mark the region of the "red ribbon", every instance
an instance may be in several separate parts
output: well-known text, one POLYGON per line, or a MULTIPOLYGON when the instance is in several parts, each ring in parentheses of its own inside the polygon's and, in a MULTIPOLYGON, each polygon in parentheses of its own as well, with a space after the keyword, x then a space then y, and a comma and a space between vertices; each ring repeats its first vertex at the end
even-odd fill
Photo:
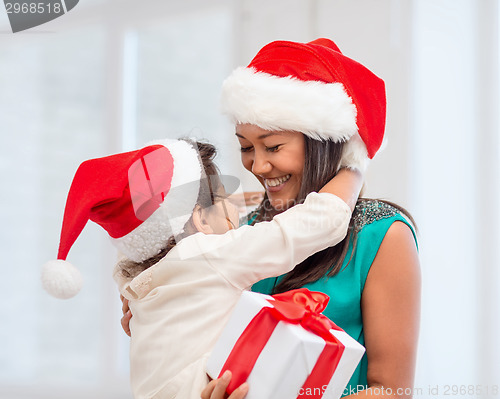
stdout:
POLYGON ((312 332, 325 340, 326 344, 317 361, 311 373, 306 380, 296 398, 320 399, 323 393, 322 387, 328 384, 331 379, 343 353, 345 347, 330 333, 331 329, 343 331, 324 315, 320 314, 326 307, 329 297, 325 294, 303 288, 272 296, 275 301, 269 301, 274 307, 263 307, 247 326, 237 341, 220 372, 219 377, 227 370, 231 370, 232 378, 226 393, 231 394, 235 389, 247 380, 259 356, 279 322, 283 321, 293 324, 299 324, 307 330, 312 332))

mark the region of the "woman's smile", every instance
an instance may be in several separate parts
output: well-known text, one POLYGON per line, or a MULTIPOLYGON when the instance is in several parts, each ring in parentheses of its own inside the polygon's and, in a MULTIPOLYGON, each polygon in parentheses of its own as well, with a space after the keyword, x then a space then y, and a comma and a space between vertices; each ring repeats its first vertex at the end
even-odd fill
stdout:
POLYGON ((265 189, 271 192, 276 192, 281 190, 284 186, 290 179, 291 178, 291 174, 287 174, 287 175, 276 178, 265 178, 264 180, 265 189))

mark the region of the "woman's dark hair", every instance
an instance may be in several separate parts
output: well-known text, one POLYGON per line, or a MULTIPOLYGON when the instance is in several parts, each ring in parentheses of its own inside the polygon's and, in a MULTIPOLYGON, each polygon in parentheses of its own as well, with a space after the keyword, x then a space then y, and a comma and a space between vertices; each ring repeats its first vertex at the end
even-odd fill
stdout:
MULTIPOLYGON (((181 139, 192 145, 198 151, 200 162, 203 166, 206 177, 206 183, 200 184, 200 188, 197 200, 197 204, 202 208, 206 208, 216 203, 216 196, 221 184, 218 168, 213 161, 217 153, 216 149, 212 144, 192 140, 185 138, 181 139)), ((176 244, 185 235, 181 235, 176 237, 172 236, 166 240, 164 248, 156 255, 142 262, 135 262, 128 259, 123 260, 120 264, 123 276, 129 278, 133 278, 162 259, 176 244)), ((187 227, 192 221, 191 217, 186 224, 187 227)))
MULTIPOLYGON (((294 289, 318 280, 325 276, 333 276, 339 272, 347 255, 350 241, 353 241, 353 254, 358 234, 353 225, 353 217, 351 219, 347 235, 339 244, 327 248, 312 255, 296 266, 293 270, 286 274, 274 288, 273 293, 279 293, 294 289)), ((305 159, 301 186, 295 203, 302 203, 310 192, 319 190, 336 175, 339 168, 344 143, 336 143, 332 141, 318 141, 305 136, 305 159)), ((271 219, 277 213, 272 207, 266 194, 257 211, 255 222, 271 219)), ((387 201, 382 201, 394 207, 407 216, 414 223, 412 216, 404 209, 399 206, 387 201)), ((360 198, 358 202, 364 199, 360 198)))

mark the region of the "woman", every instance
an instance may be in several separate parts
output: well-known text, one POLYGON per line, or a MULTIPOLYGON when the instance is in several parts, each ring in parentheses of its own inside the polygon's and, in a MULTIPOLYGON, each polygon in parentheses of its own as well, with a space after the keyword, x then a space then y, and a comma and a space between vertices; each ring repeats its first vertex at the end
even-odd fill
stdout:
MULTIPOLYGON (((239 68, 224 82, 222 103, 224 110, 233 120, 240 145, 243 165, 256 176, 266 189, 264 200, 250 219, 251 224, 268 220, 281 211, 303 200, 309 192, 318 190, 330 178, 335 166, 365 168, 369 158, 373 157, 381 145, 385 126, 385 91, 383 81, 360 64, 344 56, 331 40, 319 39, 311 43, 273 42, 264 47, 246 68, 239 68)), ((420 294, 420 271, 413 228, 401 209, 380 201, 359 200, 351 221, 350 232, 343 242, 309 257, 287 275, 257 283, 252 289, 264 293, 275 293, 301 287, 326 293, 331 299, 324 313, 366 348, 366 353, 344 392, 345 396, 383 397, 387 396, 410 397, 413 384, 419 322, 420 294)), ((222 399, 230 377, 229 372, 220 379, 212 381, 202 393, 202 399, 222 399)), ((228 398, 235 399, 243 398, 249 387, 245 383, 228 398)), ((126 325, 130 315, 126 315, 122 322, 126 325)))

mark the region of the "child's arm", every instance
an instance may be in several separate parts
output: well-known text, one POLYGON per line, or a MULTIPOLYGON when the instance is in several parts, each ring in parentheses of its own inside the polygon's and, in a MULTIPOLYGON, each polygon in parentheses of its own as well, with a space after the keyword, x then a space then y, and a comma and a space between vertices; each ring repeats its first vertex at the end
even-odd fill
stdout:
POLYGON ((192 256, 203 255, 203 261, 210 263, 234 285, 245 289, 260 280, 289 272, 296 265, 315 253, 339 243, 346 237, 352 213, 361 184, 361 176, 360 172, 343 170, 318 192, 309 193, 303 204, 298 204, 275 216, 272 221, 258 223, 253 226, 244 226, 221 235, 193 235, 180 242, 177 246, 186 248, 192 256))
POLYGON ((344 168, 339 170, 336 176, 329 181, 318 193, 330 193, 335 195, 342 199, 351 209, 353 211, 357 201, 363 182, 363 174, 357 169, 344 168))

